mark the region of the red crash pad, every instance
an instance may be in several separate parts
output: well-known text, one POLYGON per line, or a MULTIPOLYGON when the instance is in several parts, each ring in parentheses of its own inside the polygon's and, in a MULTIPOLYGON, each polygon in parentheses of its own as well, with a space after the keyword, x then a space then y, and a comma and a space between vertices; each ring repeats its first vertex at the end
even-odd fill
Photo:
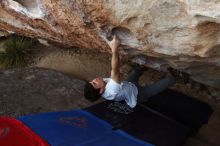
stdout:
POLYGON ((17 120, 17 119, 5 117, 0 117, 0 146, 49 146, 49 144, 43 139, 35 133, 23 123, 17 120))

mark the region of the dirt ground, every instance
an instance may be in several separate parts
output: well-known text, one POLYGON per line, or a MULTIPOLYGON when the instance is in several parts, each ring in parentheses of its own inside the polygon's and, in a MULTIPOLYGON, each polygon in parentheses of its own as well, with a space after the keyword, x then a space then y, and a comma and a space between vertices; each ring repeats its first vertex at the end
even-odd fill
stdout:
MULTIPOLYGON (((90 80, 95 77, 99 76, 104 77, 109 77, 110 73, 110 68, 111 58, 110 54, 101 53, 96 51, 91 50, 69 49, 60 51, 60 49, 53 49, 53 51, 45 54, 48 54, 40 57, 35 61, 38 63, 34 64, 38 67, 48 68, 56 70, 64 73, 70 76, 85 80, 90 80)), ((219 146, 220 144, 219 135, 220 137, 220 103, 216 102, 209 92, 206 87, 202 85, 191 80, 186 81, 180 78, 179 78, 174 86, 170 87, 174 90, 178 91, 198 99, 207 103, 214 109, 214 113, 212 115, 208 124, 203 126, 198 133, 194 136, 188 139, 185 146, 219 146)), ((167 74, 161 72, 150 69, 148 69, 143 75, 140 79, 140 84, 151 84, 159 80, 167 74)), ((128 72, 132 69, 131 65, 126 63, 126 57, 122 57, 122 64, 121 71, 124 76, 124 80, 127 76, 128 72)))

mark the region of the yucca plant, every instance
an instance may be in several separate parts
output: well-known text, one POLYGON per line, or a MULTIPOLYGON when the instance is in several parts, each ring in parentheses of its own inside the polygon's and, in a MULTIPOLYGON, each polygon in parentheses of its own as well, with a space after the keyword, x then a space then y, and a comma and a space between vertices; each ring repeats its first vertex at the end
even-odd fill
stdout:
POLYGON ((32 47, 33 43, 32 39, 26 37, 14 35, 12 37, 5 41, 4 46, 5 51, 4 52, 0 52, 0 63, 3 68, 18 68, 26 66, 32 58, 32 47))

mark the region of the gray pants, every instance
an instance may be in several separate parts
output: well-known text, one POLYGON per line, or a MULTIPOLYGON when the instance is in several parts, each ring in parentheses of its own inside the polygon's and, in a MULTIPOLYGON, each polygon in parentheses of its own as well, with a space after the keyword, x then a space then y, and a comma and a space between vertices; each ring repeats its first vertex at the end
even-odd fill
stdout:
POLYGON ((143 70, 141 69, 134 69, 129 75, 127 79, 127 81, 134 83, 137 86, 138 90, 138 94, 137 99, 139 103, 145 102, 151 97, 163 91, 167 88, 175 83, 175 78, 171 76, 168 76, 157 82, 151 85, 140 86, 138 82, 139 81, 139 77, 143 74, 143 70))

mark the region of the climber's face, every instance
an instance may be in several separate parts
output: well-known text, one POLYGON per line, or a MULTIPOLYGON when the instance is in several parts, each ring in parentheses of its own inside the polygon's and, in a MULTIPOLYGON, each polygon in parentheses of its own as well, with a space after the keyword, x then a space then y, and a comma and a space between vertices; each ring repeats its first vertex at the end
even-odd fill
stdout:
POLYGON ((92 85, 95 89, 99 89, 104 87, 105 85, 105 83, 103 79, 104 78, 98 77, 94 79, 90 82, 91 85, 92 83, 92 85))

